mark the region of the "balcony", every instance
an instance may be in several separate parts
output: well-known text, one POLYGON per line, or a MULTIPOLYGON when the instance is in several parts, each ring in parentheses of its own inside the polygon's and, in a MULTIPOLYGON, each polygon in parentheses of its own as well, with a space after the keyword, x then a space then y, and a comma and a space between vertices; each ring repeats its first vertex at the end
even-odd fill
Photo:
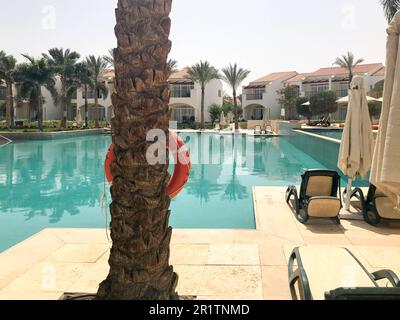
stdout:
POLYGON ((192 96, 192 90, 194 90, 194 85, 190 84, 174 84, 176 85, 171 85, 171 98, 191 98, 192 96))
POLYGON ((250 101, 251 100, 263 100, 263 93, 256 93, 254 94, 246 94, 246 99, 250 101))
MULTIPOLYGON (((346 97, 348 94, 348 89, 342 89, 338 90, 333 90, 335 93, 338 99, 344 97, 346 97)), ((308 91, 304 92, 304 96, 308 98, 309 98, 319 93, 328 91, 330 90, 322 90, 320 91, 308 91)))
POLYGON ((171 93, 171 98, 191 98, 191 93, 189 90, 188 92, 184 91, 177 90, 173 90, 171 93))

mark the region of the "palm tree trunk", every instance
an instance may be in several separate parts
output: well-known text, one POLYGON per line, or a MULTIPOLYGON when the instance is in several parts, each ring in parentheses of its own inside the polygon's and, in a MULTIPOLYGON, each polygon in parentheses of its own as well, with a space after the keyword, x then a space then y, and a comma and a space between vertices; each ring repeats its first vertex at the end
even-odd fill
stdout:
POLYGON ((204 124, 205 120, 204 114, 205 104, 205 86, 202 86, 201 91, 201 126, 201 130, 204 130, 205 126, 204 124))
POLYGON ((95 115, 96 113, 95 118, 96 116, 95 123, 95 128, 99 128, 100 127, 99 122, 99 114, 98 97, 98 91, 97 86, 94 87, 95 103, 95 115))
POLYGON ((235 131, 238 132, 239 130, 239 125, 238 108, 237 101, 236 90, 233 90, 234 109, 235 117, 235 131))
POLYGON ((66 94, 65 86, 62 79, 62 89, 61 100, 62 116, 61 127, 65 129, 67 128, 67 113, 66 98, 65 100, 66 94))
POLYGON ((111 187, 112 203, 110 208, 112 218, 111 225, 111 236, 113 243, 109 260, 110 270, 108 277, 100 286, 97 298, 101 300, 166 300, 177 299, 176 289, 178 278, 169 264, 170 246, 172 230, 169 226, 169 210, 170 200, 167 194, 167 188, 169 180, 168 164, 150 165, 146 159, 147 149, 153 144, 145 141, 149 130, 156 129, 168 134, 170 89, 167 82, 168 76, 167 58, 171 48, 169 37, 171 22, 169 16, 171 10, 172 0, 119 0, 116 12, 117 23, 115 31, 119 45, 115 51, 116 89, 112 97, 115 115, 111 122, 115 133, 114 140, 116 161, 112 166, 112 171, 115 178, 111 187))
POLYGON ((88 126, 88 86, 85 84, 84 88, 85 92, 85 106, 84 110, 85 114, 85 127, 87 130, 88 126))
POLYGON ((6 93, 7 91, 6 98, 6 123, 8 128, 12 128, 14 124, 13 118, 14 114, 13 105, 13 95, 12 82, 7 81, 6 84, 6 93))
POLYGON ((41 85, 39 83, 38 88, 38 103, 38 127, 40 131, 43 131, 43 101, 41 89, 41 85))

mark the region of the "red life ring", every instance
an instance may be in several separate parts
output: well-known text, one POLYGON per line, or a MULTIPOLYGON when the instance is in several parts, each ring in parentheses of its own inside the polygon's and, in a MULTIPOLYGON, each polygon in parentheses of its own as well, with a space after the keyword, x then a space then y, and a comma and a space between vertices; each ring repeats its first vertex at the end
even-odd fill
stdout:
MULTIPOLYGON (((170 180, 167 191, 170 198, 173 199, 177 197, 181 192, 184 188, 186 184, 189 179, 191 167, 190 156, 189 152, 182 138, 178 136, 175 132, 170 131, 170 142, 167 148, 173 153, 175 164, 174 172, 170 180)), ((113 177, 111 170, 111 165, 116 159, 114 152, 114 144, 111 144, 107 153, 105 163, 105 172, 107 180, 112 185, 113 177)))

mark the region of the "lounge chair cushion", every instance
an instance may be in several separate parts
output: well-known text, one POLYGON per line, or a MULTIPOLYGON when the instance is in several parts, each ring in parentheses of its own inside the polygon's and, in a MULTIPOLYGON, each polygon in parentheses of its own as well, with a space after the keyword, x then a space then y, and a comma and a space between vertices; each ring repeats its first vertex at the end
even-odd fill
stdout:
POLYGON ((321 196, 331 196, 332 192, 333 180, 333 178, 329 176, 313 176, 309 178, 309 179, 306 192, 306 196, 310 197, 321 196))
POLYGON ((400 220, 400 210, 396 208, 395 204, 392 202, 390 198, 386 197, 379 197, 375 198, 376 206, 379 216, 385 219, 400 220))
POLYGON ((343 248, 320 247, 305 247, 299 248, 300 256, 304 269, 307 275, 311 292, 314 300, 325 300, 325 293, 338 288, 373 287, 377 286, 375 282, 370 278, 368 274, 347 250, 343 248))
POLYGON ((334 218, 338 216, 340 212, 341 208, 341 204, 340 199, 332 197, 314 197, 310 199, 308 206, 308 216, 316 218, 334 218))

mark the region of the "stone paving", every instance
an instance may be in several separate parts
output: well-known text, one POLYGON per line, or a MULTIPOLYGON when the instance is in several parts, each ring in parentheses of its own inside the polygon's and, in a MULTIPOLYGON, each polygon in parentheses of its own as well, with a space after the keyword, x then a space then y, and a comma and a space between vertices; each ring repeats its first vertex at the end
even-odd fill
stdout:
MULTIPOLYGON (((288 287, 287 262, 292 249, 297 246, 311 245, 326 246, 338 246, 350 248, 371 272, 388 267, 400 275, 400 223, 392 222, 385 222, 377 228, 369 226, 360 219, 342 220, 341 227, 330 221, 315 220, 306 226, 299 224, 284 200, 285 188, 267 187, 258 187, 254 189, 254 198, 257 230, 194 230, 178 229, 174 230, 171 248, 171 263, 180 277, 178 290, 181 295, 190 295, 206 300, 240 300, 244 299, 263 300, 282 300, 291 299, 288 287)), ((64 292, 83 292, 96 293, 99 284, 107 275, 109 269, 107 261, 111 244, 107 240, 106 231, 101 229, 46 229, 0 255, 0 299, 39 299, 48 300, 59 299, 64 292)))

